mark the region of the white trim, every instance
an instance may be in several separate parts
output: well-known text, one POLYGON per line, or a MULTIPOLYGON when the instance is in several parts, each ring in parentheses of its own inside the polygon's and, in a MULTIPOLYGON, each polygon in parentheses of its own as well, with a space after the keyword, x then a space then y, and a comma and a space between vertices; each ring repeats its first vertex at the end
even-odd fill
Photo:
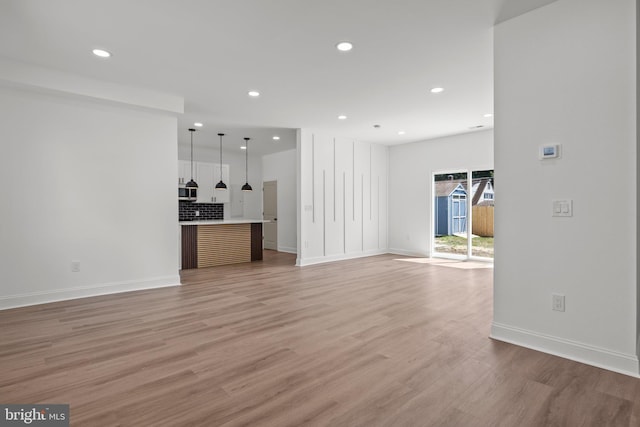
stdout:
POLYGON ((345 260, 361 258, 365 257, 381 255, 389 253, 386 249, 380 250, 376 249, 376 250, 346 254, 342 254, 336 255, 319 257, 302 259, 298 258, 296 261, 296 266, 302 267, 305 266, 325 263, 345 260))
POLYGON ((490 337, 497 340, 517 345, 594 366, 634 377, 640 378, 639 363, 638 355, 632 354, 626 354, 578 342, 523 329, 493 322, 490 337))
POLYGON ((278 252, 282 252, 294 254, 297 254, 297 248, 293 247, 278 246, 277 250, 278 252))
POLYGON ((484 257, 476 256, 472 255, 468 260, 473 261, 490 263, 494 264, 494 258, 484 257))
POLYGON ((388 252, 388 253, 396 255, 411 257, 430 258, 430 254, 426 252, 421 252, 409 251, 402 249, 394 248, 390 248, 388 252))
POLYGON ((464 261, 469 260, 469 257, 466 255, 452 253, 448 253, 434 252, 433 254, 433 258, 449 259, 453 260, 464 261))
POLYGON ((0 296, 0 310, 15 308, 48 303, 89 297, 141 290, 160 288, 180 285, 180 278, 177 274, 176 276, 170 276, 138 280, 108 283, 47 291, 34 292, 22 294, 5 296, 0 296))

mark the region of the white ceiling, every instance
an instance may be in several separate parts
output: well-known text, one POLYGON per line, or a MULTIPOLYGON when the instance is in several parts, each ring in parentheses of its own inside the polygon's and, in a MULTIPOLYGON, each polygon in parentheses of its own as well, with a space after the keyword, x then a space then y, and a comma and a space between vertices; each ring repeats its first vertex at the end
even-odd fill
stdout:
POLYGON ((217 144, 217 132, 229 133, 229 140, 253 137, 253 155, 295 147, 294 127, 324 130, 337 136, 387 144, 397 144, 470 131, 475 126, 493 127, 493 119, 483 116, 493 111, 492 25, 555 0, 120 0, 1 0, 0 5, 0 53, 2 57, 109 81, 178 95, 185 98, 185 114, 179 118, 179 142, 187 142, 193 122, 200 121, 205 125, 195 139, 197 144, 217 144), (337 52, 334 45, 345 39, 356 45, 350 53, 337 52), (97 46, 113 52, 109 60, 96 58, 90 51, 97 46), (277 144, 270 139, 274 134, 288 135, 277 144), (260 90, 260 98, 247 97, 248 90, 260 90), (430 94, 431 87, 445 87, 442 94, 430 94), (340 113, 348 116, 348 120, 336 120, 340 113))

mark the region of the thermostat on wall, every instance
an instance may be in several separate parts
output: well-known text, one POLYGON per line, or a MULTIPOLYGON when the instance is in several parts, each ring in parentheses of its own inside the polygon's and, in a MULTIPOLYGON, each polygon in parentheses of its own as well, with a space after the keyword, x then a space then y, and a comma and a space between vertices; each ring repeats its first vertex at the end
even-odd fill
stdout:
POLYGON ((545 145, 540 147, 540 154, 539 152, 540 159, 543 159, 558 158, 560 154, 560 145, 545 145))

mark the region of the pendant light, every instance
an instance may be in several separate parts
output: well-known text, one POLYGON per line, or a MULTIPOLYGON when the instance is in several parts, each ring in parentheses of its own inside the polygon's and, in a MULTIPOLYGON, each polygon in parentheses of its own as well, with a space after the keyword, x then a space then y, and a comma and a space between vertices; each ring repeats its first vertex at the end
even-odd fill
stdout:
POLYGON ((222 137, 225 135, 222 133, 217 134, 220 138, 220 181, 215 185, 215 189, 221 190, 225 190, 227 189, 227 185, 223 182, 223 178, 222 157, 222 137))
POLYGON ((246 137, 244 138, 245 142, 245 177, 246 181, 244 185, 242 186, 241 190, 247 192, 253 191, 251 186, 248 182, 248 143, 250 139, 250 138, 246 137))
POLYGON ((191 128, 187 130, 189 130, 191 139, 191 179, 190 181, 186 183, 185 187, 188 188, 198 188, 198 184, 194 181, 193 176, 193 135, 196 130, 197 129, 191 128))

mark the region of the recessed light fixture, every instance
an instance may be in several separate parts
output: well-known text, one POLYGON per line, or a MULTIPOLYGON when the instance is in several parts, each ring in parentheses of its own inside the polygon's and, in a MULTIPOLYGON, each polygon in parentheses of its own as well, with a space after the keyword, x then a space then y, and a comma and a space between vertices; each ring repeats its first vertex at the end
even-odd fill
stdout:
POLYGON ((342 52, 347 52, 353 49, 353 45, 351 42, 343 41, 341 42, 339 42, 336 46, 337 49, 342 52))
POLYGON ((96 48, 92 50, 92 53, 96 56, 103 58, 109 58, 111 55, 111 53, 105 50, 96 48))
POLYGON ((402 131, 398 131, 398 135, 405 135, 406 133, 405 131, 401 130, 402 131))
POLYGON ((280 138, 279 136, 273 136, 273 138, 272 139, 277 141, 281 139, 280 138))
POLYGON ((339 115, 337 118, 340 120, 346 120, 347 118, 347 116, 345 115, 339 115))
POLYGON ((203 127, 203 124, 199 122, 195 122, 194 125, 196 127, 203 127))
POLYGON ((442 93, 444 90, 444 88, 440 87, 435 87, 431 89, 431 93, 437 94, 438 93, 442 93))
POLYGON ((261 94, 257 91, 249 91, 248 94, 250 97, 259 97, 260 95, 261 94))
POLYGON ((486 113, 488 114, 484 114, 485 119, 486 118, 490 118, 494 116, 493 113, 486 113))

